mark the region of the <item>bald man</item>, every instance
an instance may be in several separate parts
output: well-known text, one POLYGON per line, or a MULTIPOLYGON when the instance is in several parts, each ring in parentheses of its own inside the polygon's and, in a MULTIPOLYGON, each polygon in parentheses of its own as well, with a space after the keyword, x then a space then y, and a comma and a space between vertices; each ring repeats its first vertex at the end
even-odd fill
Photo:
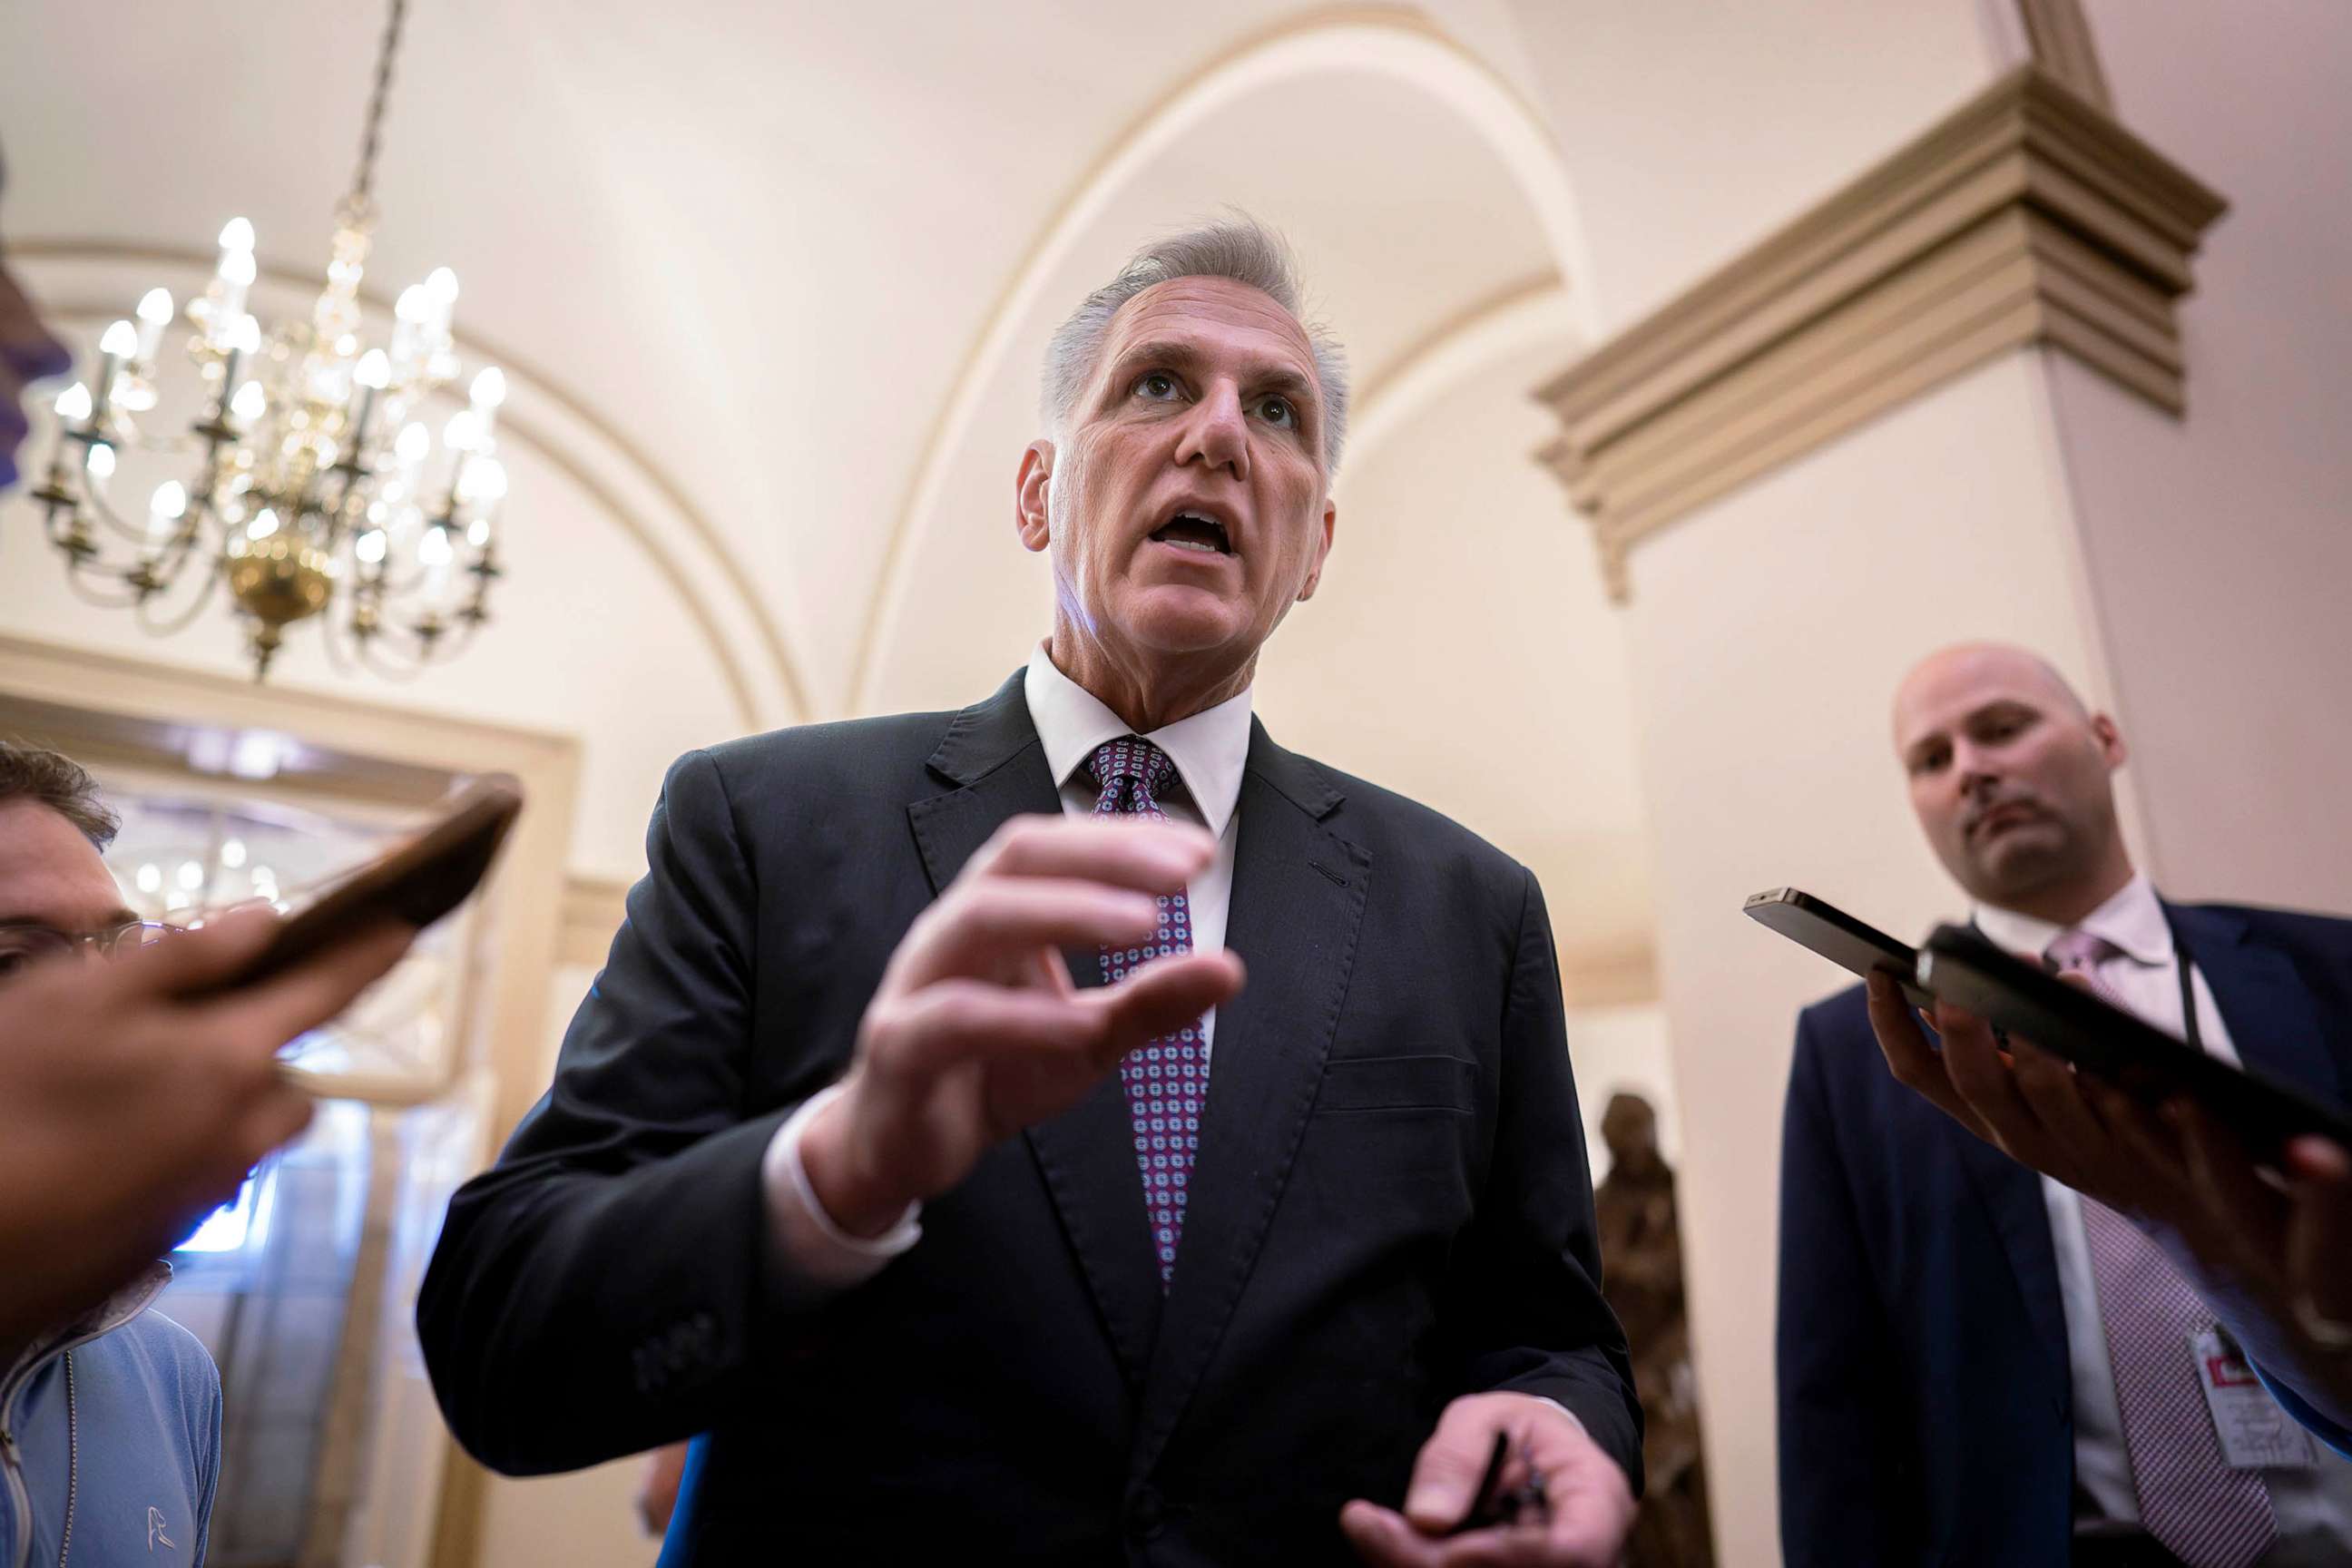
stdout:
MULTIPOLYGON (((2215 1321, 2164 1253, 2095 1196, 2018 1162, 1948 1094, 1939 1105, 1914 1064, 1931 1056, 1898 1001, 1855 987, 1806 1010, 1800 1022, 1784 1128, 1778 1351, 1782 1543, 1789 1564, 1905 1563, 2285 1565, 2352 1560, 2352 1467, 2324 1449, 2291 1443, 2297 1464, 2231 1464, 2218 1441, 2191 1346, 2215 1321), (1921 1092, 1886 1070, 1894 1059, 1921 1092)), ((2150 1022, 2341 1103, 2352 1080, 2352 922, 2280 911, 2167 903, 2135 868, 2119 830, 2112 782, 2128 750, 2114 720, 2091 710, 2044 660, 2016 647, 1969 644, 1930 656, 1905 678, 1895 698, 1894 742, 1923 832, 1971 902, 1974 923, 2000 945, 2073 969, 2150 1022)), ((2020 1047, 2020 1062, 2055 1079, 2063 1070, 2020 1047)), ((2120 1194, 2070 1170, 2093 1194, 2120 1194)))

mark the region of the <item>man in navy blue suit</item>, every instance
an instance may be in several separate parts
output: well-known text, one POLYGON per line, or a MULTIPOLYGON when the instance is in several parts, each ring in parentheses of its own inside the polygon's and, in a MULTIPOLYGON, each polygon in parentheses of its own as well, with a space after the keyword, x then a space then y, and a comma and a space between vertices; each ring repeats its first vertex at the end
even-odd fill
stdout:
MULTIPOLYGON (((1778 1349, 1781 1530, 1789 1563, 2215 1564, 2338 1563, 2352 1553, 2352 1467, 2287 1426, 2273 1452, 2223 1443, 2198 1366, 2220 1331, 2179 1246, 2150 1243, 2145 1174, 2096 1131, 2104 1099, 2054 1091, 2063 1068, 2016 1042, 2014 1078, 1970 1021, 1948 1017, 1947 1058, 1933 1056, 1898 997, 1853 988, 1801 1015, 1784 1129, 1778 1349), (1989 1120, 1950 1081, 1990 1065, 1969 1087, 1989 1120)), ((2079 973, 2084 983, 2159 1026, 2341 1103, 2352 1083, 2352 921, 2273 910, 2167 903, 2134 868, 2117 825, 2110 779, 2127 753, 2113 720, 2092 712, 2042 660, 2015 648, 1972 645, 1938 652, 1906 676, 1895 700, 1895 739, 1922 827, 1991 939, 2079 973)))

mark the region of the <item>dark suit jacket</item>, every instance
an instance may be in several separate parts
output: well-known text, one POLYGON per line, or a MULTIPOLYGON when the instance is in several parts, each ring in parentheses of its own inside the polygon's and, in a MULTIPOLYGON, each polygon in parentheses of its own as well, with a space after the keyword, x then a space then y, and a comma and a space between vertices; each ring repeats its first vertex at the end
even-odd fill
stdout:
MULTIPOLYGON (((1971 1135, 1891 1076, 1872 1034, 1860 986, 1809 1008, 1801 1017, 1783 1131, 1778 1341, 1780 1525, 1788 1564, 2002 1564, 2006 1568, 2063 1568, 2071 1556, 2074 1441, 2069 1360, 2062 1300, 2041 1177, 1971 1135)), ((2352 1085, 2352 921, 2241 907, 2166 905, 2175 937, 2204 976, 2243 1061, 2340 1103, 2352 1085)))
POLYGON ((418 1326, 445 1415, 475 1456, 514 1474, 578 1467, 709 1430, 697 1482, 692 1560, 1143 1562, 1162 1563, 1344 1561, 1336 1512, 1359 1494, 1394 1502, 1444 1402, 1461 1392, 1507 1387, 1559 1399, 1638 1479, 1639 1420, 1620 1330, 1601 1298, 1589 1184, 1547 914, 1529 872, 1431 811, 1284 751, 1254 726, 1243 790, 1227 944, 1248 963, 1247 989, 1220 1012, 1199 1163, 1171 1290, 1162 1299, 1117 1075, 1070 1112, 992 1151, 961 1184, 925 1206, 921 1243, 862 1288, 814 1303, 777 1273, 767 1245, 759 1163, 783 1116, 841 1073, 886 961, 909 923, 1009 816, 1061 810, 1017 676, 970 710, 799 728, 689 754, 672 768, 648 832, 650 871, 564 1044, 553 1084, 491 1170, 457 1194, 419 1301, 418 1326))

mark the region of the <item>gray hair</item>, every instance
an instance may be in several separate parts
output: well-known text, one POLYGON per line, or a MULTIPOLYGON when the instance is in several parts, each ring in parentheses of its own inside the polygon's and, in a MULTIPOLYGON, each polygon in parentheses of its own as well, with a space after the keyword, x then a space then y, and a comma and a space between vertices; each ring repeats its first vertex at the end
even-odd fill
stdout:
POLYGON ((1060 436, 1087 389, 1114 317, 1125 303, 1157 284, 1192 277, 1224 278, 1264 292, 1298 321, 1308 341, 1322 405, 1326 471, 1337 472, 1344 438, 1349 396, 1345 351, 1324 327, 1305 320, 1296 261, 1280 235, 1244 215, 1168 236, 1139 249, 1111 281, 1089 293, 1051 335, 1045 358, 1040 407, 1048 429, 1060 436))

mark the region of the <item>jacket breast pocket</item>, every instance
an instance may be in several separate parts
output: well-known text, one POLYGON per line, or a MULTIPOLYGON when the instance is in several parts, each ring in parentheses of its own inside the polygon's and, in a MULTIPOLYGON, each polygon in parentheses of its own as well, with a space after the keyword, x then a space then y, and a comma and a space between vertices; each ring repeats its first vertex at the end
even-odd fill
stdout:
POLYGON ((1314 1109, 1317 1115, 1437 1110, 1469 1116, 1476 1114, 1479 1068, 1475 1062, 1442 1054, 1328 1059, 1314 1109))

